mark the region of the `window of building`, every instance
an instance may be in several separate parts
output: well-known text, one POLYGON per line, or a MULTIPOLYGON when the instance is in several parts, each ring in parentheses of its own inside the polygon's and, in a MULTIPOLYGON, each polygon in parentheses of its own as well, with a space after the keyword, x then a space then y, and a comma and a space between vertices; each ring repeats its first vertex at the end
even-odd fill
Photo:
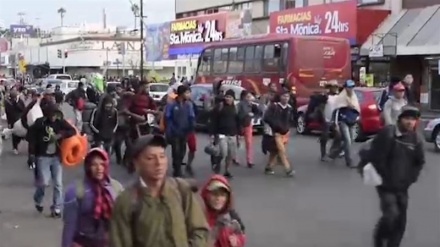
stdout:
POLYGON ((265 45, 264 49, 263 66, 263 71, 266 72, 279 72, 280 70, 282 49, 280 44, 268 44, 270 45, 265 45))
POLYGON ((295 2, 296 4, 296 1, 294 0, 284 0, 284 9, 286 9, 295 8, 296 6, 295 2))
POLYGON ((230 49, 229 47, 229 56, 228 73, 241 73, 243 72, 244 58, 244 48, 240 47, 240 48, 235 47, 231 47, 230 49))
POLYGON ((200 59, 199 70, 201 74, 202 75, 210 75, 211 73, 212 55, 212 50, 210 49, 208 49, 204 51, 200 59))
POLYGON ((281 1, 279 0, 265 0, 263 3, 263 16, 270 16, 268 15, 272 12, 281 10, 281 1))
POLYGON ((245 58, 244 71, 247 72, 254 72, 253 66, 255 46, 247 46, 245 49, 245 58))

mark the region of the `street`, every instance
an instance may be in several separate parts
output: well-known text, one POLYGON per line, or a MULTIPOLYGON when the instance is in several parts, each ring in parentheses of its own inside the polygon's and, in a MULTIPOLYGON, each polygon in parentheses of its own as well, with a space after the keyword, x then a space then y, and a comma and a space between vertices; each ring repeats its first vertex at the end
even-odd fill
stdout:
MULTIPOLYGON (((241 167, 232 167, 232 174, 236 176, 232 181, 236 207, 246 226, 247 246, 254 247, 364 247, 371 246, 372 232, 379 214, 379 205, 375 190, 362 184, 362 180, 355 170, 349 170, 340 159, 335 163, 323 163, 319 161, 317 137, 292 135, 288 148, 289 155, 298 175, 294 178, 285 178, 281 168, 277 168, 277 176, 267 176, 263 174, 266 159, 260 151, 261 137, 255 137, 255 166, 252 170, 244 166, 244 147, 240 152, 241 167)), ((37 246, 52 247, 60 246, 61 231, 62 227, 61 220, 49 218, 39 214, 35 211, 32 199, 33 191, 33 173, 27 169, 25 154, 14 156, 11 151, 10 140, 6 140, 3 155, 0 160, 0 247, 33 247, 37 246)), ((431 145, 426 145, 427 163, 418 182, 411 188, 408 215, 408 224, 403 247, 434 247, 440 245, 440 203, 439 154, 435 154, 431 145)), ((202 183, 210 173, 209 157, 203 153, 203 149, 208 142, 208 135, 198 133, 198 150, 195 161, 196 178, 202 183)), ((82 167, 64 169, 64 186, 81 176, 82 167)), ((130 182, 130 176, 119 166, 112 164, 111 174, 124 183, 130 182)), ((52 188, 48 188, 46 198, 45 215, 49 214, 52 188)), ((22 154, 27 145, 21 145, 22 154)), ((360 146, 356 143, 355 150, 360 146)))

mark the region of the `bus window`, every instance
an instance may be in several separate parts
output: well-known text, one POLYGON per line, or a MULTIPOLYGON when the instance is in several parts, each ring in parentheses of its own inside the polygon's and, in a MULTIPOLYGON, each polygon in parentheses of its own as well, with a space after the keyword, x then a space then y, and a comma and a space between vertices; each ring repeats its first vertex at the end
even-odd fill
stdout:
POLYGON ((244 54, 240 54, 240 56, 239 57, 238 51, 241 50, 240 52, 244 53, 243 52, 244 48, 231 47, 229 50, 229 56, 228 73, 242 73, 243 71, 244 58, 243 57, 244 54))
POLYGON ((261 45, 257 45, 255 49, 255 56, 254 54, 255 60, 253 61, 254 63, 254 71, 259 72, 261 72, 262 65, 263 51, 263 46, 261 45))
POLYGON ((247 46, 245 50, 245 60, 244 71, 247 72, 254 72, 253 64, 254 60, 254 46, 247 46))
POLYGON ((288 62, 289 46, 288 43, 283 43, 282 46, 281 56, 282 58, 282 63, 280 67, 282 72, 285 72, 287 70, 288 62))
POLYGON ((265 45, 264 51, 263 66, 263 71, 266 72, 279 72, 281 53, 281 46, 278 44, 272 44, 268 45, 265 45))
MULTIPOLYGON (((223 50, 225 49, 215 49, 214 52, 213 73, 217 74, 221 73, 225 73, 226 71, 227 60, 225 61, 223 61, 224 56, 223 54, 223 50)), ((227 52, 227 49, 226 50, 227 52)))
POLYGON ((200 59, 199 70, 201 73, 201 75, 210 75, 211 73, 212 52, 212 50, 210 49, 208 49, 204 51, 200 59))

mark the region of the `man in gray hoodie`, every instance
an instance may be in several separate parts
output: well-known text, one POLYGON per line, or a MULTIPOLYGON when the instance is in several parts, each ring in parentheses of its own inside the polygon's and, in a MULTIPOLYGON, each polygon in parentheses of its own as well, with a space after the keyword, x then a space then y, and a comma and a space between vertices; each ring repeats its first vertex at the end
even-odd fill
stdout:
POLYGON ((405 98, 405 86, 401 83, 397 83, 397 84, 393 86, 393 95, 389 97, 384 106, 383 109, 382 115, 384 122, 385 125, 395 125, 395 122, 396 123, 402 107, 408 104, 408 102, 405 98))

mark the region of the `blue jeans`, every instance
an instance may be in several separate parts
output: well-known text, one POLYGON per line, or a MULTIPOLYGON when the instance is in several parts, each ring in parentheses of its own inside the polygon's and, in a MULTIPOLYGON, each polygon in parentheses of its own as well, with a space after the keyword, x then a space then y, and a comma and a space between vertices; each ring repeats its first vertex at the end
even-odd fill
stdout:
POLYGON ((335 158, 342 152, 340 151, 344 151, 344 156, 346 163, 347 166, 351 166, 353 165, 352 156, 351 152, 354 133, 354 128, 342 122, 338 122, 339 130, 339 135, 335 138, 332 146, 330 152, 330 156, 331 158, 335 158))
POLYGON ((53 210, 61 210, 62 203, 62 176, 63 178, 62 169, 62 165, 58 156, 54 157, 37 157, 37 164, 36 169, 38 169, 38 177, 39 181, 36 186, 36 190, 34 194, 34 201, 36 205, 41 205, 43 201, 45 193, 45 189, 49 186, 50 179, 52 179, 54 185, 53 200, 51 208, 53 210))

